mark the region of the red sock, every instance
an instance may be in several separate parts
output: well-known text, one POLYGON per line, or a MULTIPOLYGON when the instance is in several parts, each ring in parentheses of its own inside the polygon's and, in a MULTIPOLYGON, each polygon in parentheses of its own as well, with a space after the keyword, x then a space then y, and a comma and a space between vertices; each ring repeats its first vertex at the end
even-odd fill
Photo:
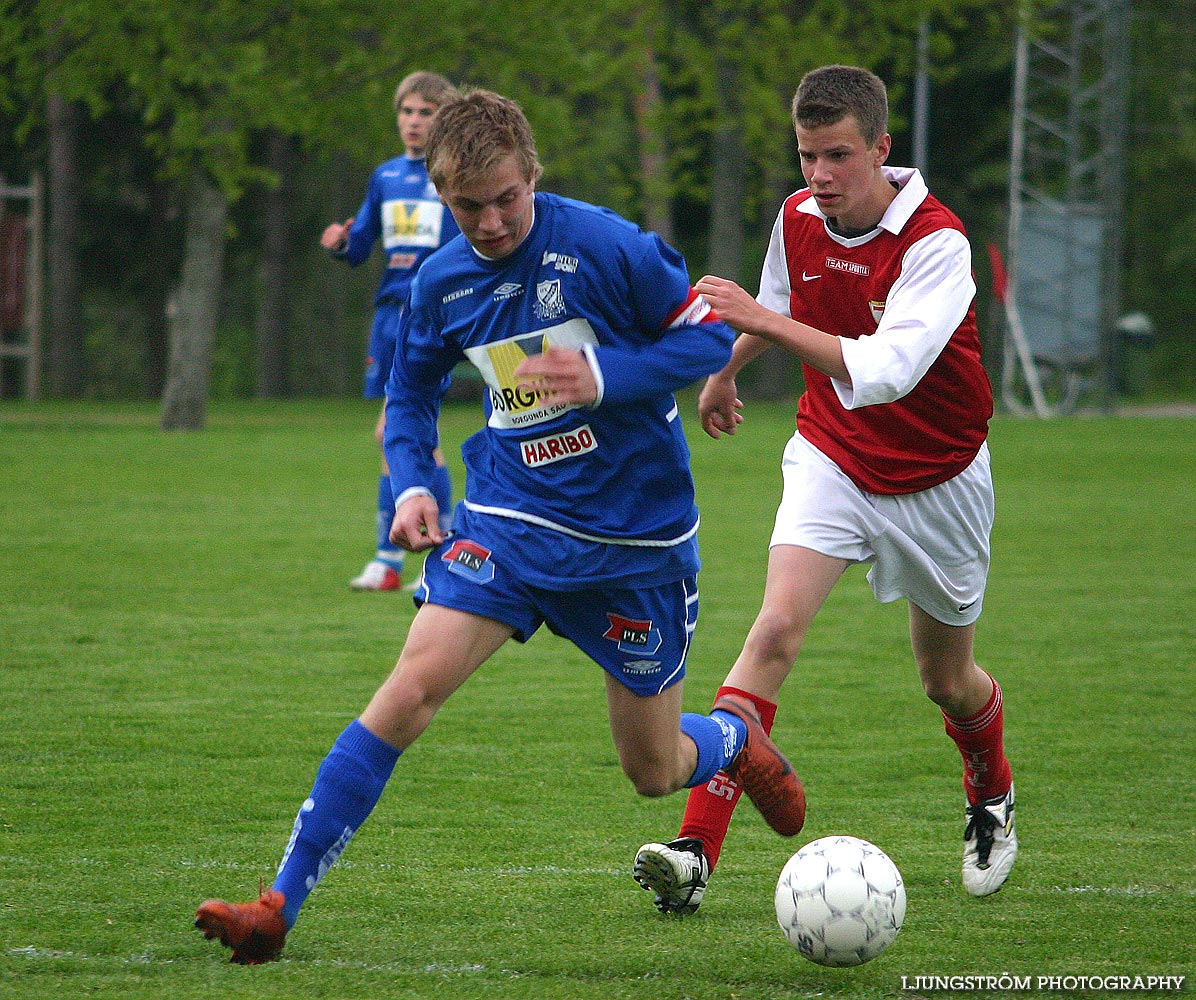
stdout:
MULTIPOLYGON (((714 870, 736 805, 742 792, 736 783, 720 770, 709 782, 690 790, 678 837, 698 837, 703 843, 704 853, 708 861, 710 872, 714 870)), ((771 732, 778 705, 736 687, 721 686, 716 694, 715 701, 725 695, 736 695, 750 701, 760 713, 762 725, 766 733, 771 732)))
POLYGON ((943 713, 946 731, 959 748, 964 764, 963 784, 969 803, 974 804, 1008 793, 1012 780, 1011 769, 1003 748, 1003 702, 1001 688, 989 674, 993 684, 992 696, 977 714, 965 719, 953 719, 943 713))

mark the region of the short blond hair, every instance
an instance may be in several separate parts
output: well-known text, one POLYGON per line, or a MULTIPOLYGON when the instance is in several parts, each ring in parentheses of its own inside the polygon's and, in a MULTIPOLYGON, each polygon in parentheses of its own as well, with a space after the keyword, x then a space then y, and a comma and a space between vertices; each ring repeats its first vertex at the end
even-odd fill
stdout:
POLYGON ((414 93, 421 97, 426 101, 439 107, 459 94, 457 88, 446 78, 436 73, 428 71, 416 71, 406 76, 397 86, 393 100, 394 108, 397 114, 404 99, 414 93))
POLYGON ((425 150, 426 163, 430 179, 442 193, 455 187, 474 183, 508 155, 514 155, 525 180, 538 180, 542 172, 530 126, 520 106, 513 100, 487 90, 471 89, 442 104, 430 130, 425 150))

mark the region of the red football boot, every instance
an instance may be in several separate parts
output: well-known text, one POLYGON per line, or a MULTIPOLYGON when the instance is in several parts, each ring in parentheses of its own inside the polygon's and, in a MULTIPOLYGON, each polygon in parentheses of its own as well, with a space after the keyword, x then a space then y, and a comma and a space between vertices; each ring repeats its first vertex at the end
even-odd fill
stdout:
POLYGON ((783 836, 795 836, 804 824, 806 804, 803 785, 789 762, 764 730, 758 712, 750 702, 732 695, 724 695, 715 702, 713 709, 729 712, 742 720, 747 725, 747 739, 739 754, 729 767, 724 768, 726 774, 739 784, 772 829, 783 836))
POLYGON ((195 926, 202 931, 206 939, 219 938, 221 944, 232 949, 231 962, 246 965, 261 964, 278 959, 284 945, 287 929, 281 910, 286 897, 276 890, 266 890, 253 902, 234 904, 219 900, 209 900, 200 905, 195 916, 195 926))

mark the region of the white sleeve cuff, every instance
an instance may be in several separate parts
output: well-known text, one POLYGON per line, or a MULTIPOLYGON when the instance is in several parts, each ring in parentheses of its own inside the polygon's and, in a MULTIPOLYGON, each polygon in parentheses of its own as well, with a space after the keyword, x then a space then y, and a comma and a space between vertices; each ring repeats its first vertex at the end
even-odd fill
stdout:
POLYGON ((431 490, 427 488, 418 486, 409 488, 402 493, 399 497, 395 498, 394 506, 397 511, 399 507, 409 499, 418 495, 433 497, 431 490))
POLYGON ((597 391, 596 398, 589 408, 594 409, 601 405, 604 397, 604 380, 601 368, 596 357, 593 344, 583 344, 582 352, 590 367, 595 380, 597 391))

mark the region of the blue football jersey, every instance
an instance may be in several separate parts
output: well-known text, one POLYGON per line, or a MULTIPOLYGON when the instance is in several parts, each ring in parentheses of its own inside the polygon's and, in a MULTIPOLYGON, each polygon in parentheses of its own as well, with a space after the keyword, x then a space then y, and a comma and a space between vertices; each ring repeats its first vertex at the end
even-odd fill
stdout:
POLYGON ((355 266, 367 259, 376 241, 381 241, 386 258, 386 264, 374 302, 392 300, 400 304, 407 300, 411 283, 419 267, 427 256, 458 234, 459 230, 450 212, 441 202, 434 186, 429 179, 424 160, 408 158, 405 154, 383 163, 372 172, 364 199, 350 228, 345 249, 336 255, 355 266))
POLYGON ((467 480, 462 518, 472 538, 522 566, 529 584, 557 589, 586 589, 593 586, 651 586, 697 573, 697 514, 687 445, 674 392, 724 367, 735 335, 692 289, 683 257, 663 241, 608 210, 550 194, 537 193, 534 222, 522 245, 501 261, 484 259, 460 236, 424 264, 413 284, 387 393, 385 449, 397 501, 409 490, 430 488, 437 417, 446 374, 465 359, 483 376, 485 425, 462 445, 467 480), (584 351, 599 379, 599 400, 591 407, 557 403, 518 388, 514 372, 520 362, 552 345, 584 351))

